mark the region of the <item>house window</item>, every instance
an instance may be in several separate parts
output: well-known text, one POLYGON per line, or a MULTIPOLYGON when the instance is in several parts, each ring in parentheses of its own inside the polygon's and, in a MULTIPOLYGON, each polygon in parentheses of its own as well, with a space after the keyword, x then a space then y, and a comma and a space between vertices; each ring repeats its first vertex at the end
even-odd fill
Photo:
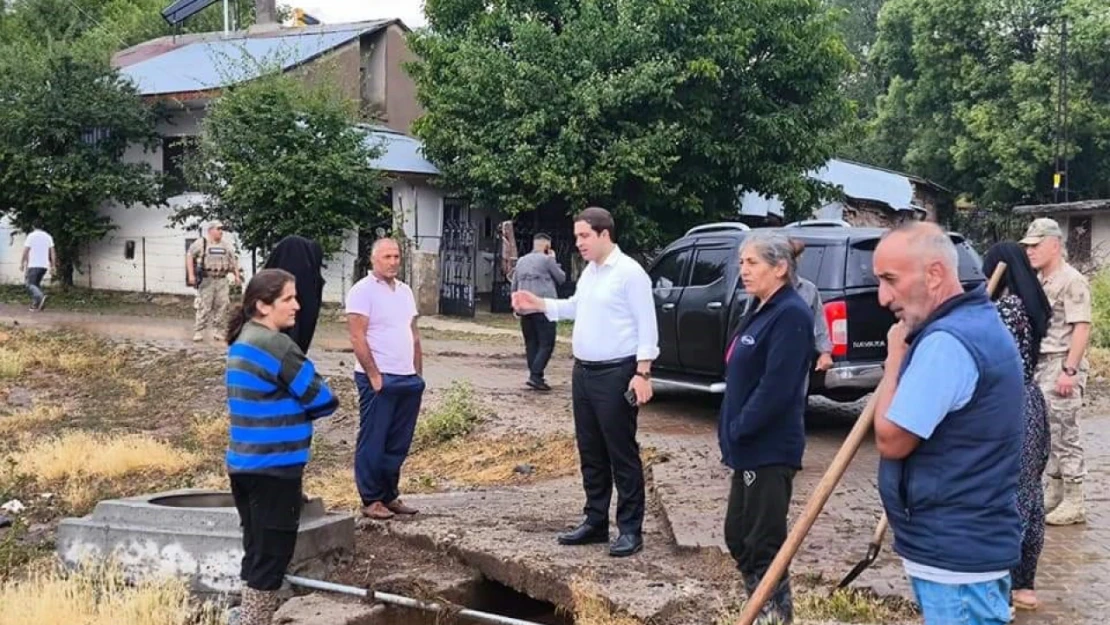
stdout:
POLYGON ((162 139, 162 171, 164 175, 164 185, 167 196, 178 195, 190 190, 184 171, 184 161, 197 150, 197 138, 190 136, 167 136, 162 139))
POLYGON ((124 250, 124 255, 126 260, 133 260, 135 257, 135 251, 136 245, 134 240, 126 240, 124 250))

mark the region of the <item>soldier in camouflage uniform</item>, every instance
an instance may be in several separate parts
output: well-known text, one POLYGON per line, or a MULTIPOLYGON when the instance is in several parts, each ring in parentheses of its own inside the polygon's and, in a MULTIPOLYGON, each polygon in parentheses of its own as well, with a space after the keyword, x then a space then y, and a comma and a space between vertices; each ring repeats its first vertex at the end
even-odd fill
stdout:
POLYGON ((223 240, 223 226, 221 222, 215 221, 209 224, 206 235, 193 243, 187 251, 186 262, 188 285, 197 287, 194 341, 203 341, 206 328, 211 328, 213 340, 223 340, 227 322, 226 315, 229 303, 229 284, 227 276, 231 274, 236 284, 241 284, 241 279, 238 259, 231 244, 223 240))
POLYGON ((1035 376, 1048 404, 1051 450, 1047 467, 1048 481, 1045 497, 1046 525, 1067 525, 1085 522, 1085 505, 1082 485, 1086 472, 1079 420, 1089 369, 1086 353, 1091 330, 1092 315, 1090 286, 1087 278, 1065 261, 1063 232, 1055 219, 1041 218, 1031 222, 1021 243, 1026 249, 1033 267, 1038 270, 1041 282, 1053 311, 1046 334, 1041 343, 1041 350, 1035 376))

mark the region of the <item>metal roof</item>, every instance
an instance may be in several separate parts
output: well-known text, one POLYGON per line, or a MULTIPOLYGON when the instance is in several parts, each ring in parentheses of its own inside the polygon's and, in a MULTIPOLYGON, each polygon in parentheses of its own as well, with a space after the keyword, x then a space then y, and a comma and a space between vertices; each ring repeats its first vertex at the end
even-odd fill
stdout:
POLYGON ((237 33, 228 38, 191 42, 122 68, 120 73, 134 82, 142 95, 160 95, 213 90, 256 78, 264 74, 266 69, 277 66, 286 71, 339 47, 367 33, 376 31, 392 22, 388 20, 347 25, 343 29, 278 31, 269 36, 251 36, 246 33, 237 33))
POLYGON ((848 161, 832 159, 822 168, 808 175, 813 178, 842 188, 845 195, 851 198, 881 202, 886 204, 895 210, 913 210, 913 187, 909 177, 901 174, 848 161))
POLYGON ((372 162, 373 167, 382 171, 406 174, 439 175, 440 172, 436 166, 423 157, 423 144, 417 139, 384 127, 376 126, 365 126, 367 133, 366 143, 383 146, 384 152, 379 158, 372 162))
MULTIPOLYGON (((900 173, 840 159, 831 159, 822 167, 806 174, 809 178, 822 181, 841 188, 846 196, 856 199, 878 202, 886 204, 896 211, 918 210, 913 204, 913 188, 912 181, 918 181, 928 184, 932 183, 900 173)), ((754 191, 749 191, 740 196, 740 214, 766 216, 770 214, 783 216, 783 203, 776 197, 768 198, 754 191)))
POLYGON ((1020 205, 1013 207, 1013 213, 1021 215, 1041 215, 1067 213, 1088 212, 1102 211, 1110 209, 1110 199, 1096 199, 1094 200, 1075 201, 1064 203, 1055 203, 1035 205, 1020 205))

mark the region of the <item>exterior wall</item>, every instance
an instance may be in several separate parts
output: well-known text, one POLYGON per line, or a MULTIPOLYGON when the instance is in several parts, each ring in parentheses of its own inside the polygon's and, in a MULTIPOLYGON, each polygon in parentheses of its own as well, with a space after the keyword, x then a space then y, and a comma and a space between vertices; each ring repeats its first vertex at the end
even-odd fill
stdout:
POLYGON ((297 74, 305 77, 307 81, 311 82, 315 80, 331 80, 333 84, 337 86, 341 93, 352 100, 358 101, 361 97, 361 71, 362 65, 359 42, 353 41, 315 60, 296 70, 297 74))
POLYGON ((393 208, 395 220, 418 252, 438 253, 443 225, 443 191, 421 180, 408 178, 395 178, 386 183, 393 188, 393 208))
POLYGON ((410 134, 412 123, 424 113, 417 100, 415 83, 404 69, 404 64, 418 59, 407 46, 404 29, 396 25, 392 25, 384 30, 364 37, 362 45, 362 58, 363 76, 361 90, 364 115, 369 119, 375 119, 383 125, 399 132, 410 134))
POLYGON ((421 179, 411 178, 397 178, 388 182, 393 190, 393 208, 395 219, 395 227, 399 226, 407 240, 406 248, 403 253, 410 257, 403 260, 407 268, 409 286, 413 289, 419 313, 423 315, 438 315, 440 282, 439 277, 439 252, 443 223, 443 191, 421 179))
POLYGON ((386 55, 386 64, 384 68, 385 84, 385 125, 397 131, 409 134, 413 122, 424 114, 417 100, 415 83, 405 70, 404 65, 418 59, 408 47, 403 29, 396 25, 392 25, 384 31, 386 55))
POLYGON ((381 33, 376 33, 362 38, 360 55, 361 79, 360 89, 363 115, 368 119, 374 119, 385 124, 386 108, 386 101, 387 49, 381 33))

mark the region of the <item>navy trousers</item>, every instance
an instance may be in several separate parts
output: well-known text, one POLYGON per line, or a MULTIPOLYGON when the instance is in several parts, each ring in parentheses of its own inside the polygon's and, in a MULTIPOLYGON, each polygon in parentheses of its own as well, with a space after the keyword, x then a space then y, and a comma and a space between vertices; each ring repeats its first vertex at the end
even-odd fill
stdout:
POLYGON ((355 372, 355 381, 359 394, 360 422, 355 454, 355 477, 363 506, 376 502, 390 503, 399 497, 400 472, 411 446, 425 386, 424 380, 419 375, 398 375, 384 374, 381 391, 375 392, 366 374, 355 372))

